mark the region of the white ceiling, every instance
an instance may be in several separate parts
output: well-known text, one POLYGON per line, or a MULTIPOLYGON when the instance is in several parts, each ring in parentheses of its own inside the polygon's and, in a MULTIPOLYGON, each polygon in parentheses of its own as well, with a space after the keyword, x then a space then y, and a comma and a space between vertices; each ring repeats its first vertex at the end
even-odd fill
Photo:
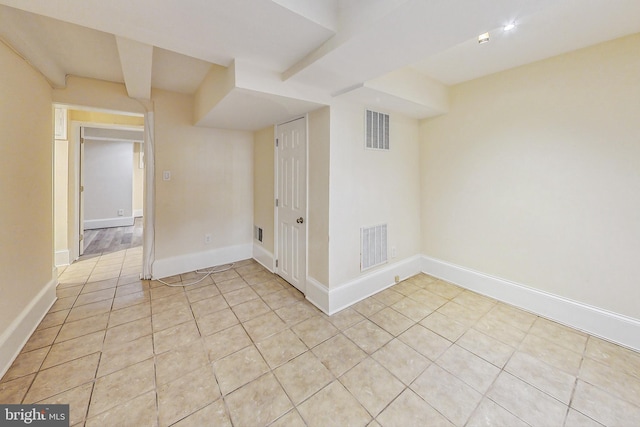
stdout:
POLYGON ((462 43, 423 59, 413 64, 414 68, 448 85, 454 84, 518 66, 640 31, 640 0, 562 0, 553 2, 550 6, 530 15, 514 16, 513 20, 517 25, 515 30, 504 32, 501 27, 508 21, 499 22, 497 26, 485 29, 490 32, 491 42, 479 45, 476 38, 466 40, 462 43))
MULTIPOLYGON (((127 84, 128 93, 150 93, 146 86, 191 94, 196 92, 212 64, 228 67, 241 62, 243 75, 256 75, 258 69, 278 76, 278 84, 270 83, 270 89, 241 87, 213 109, 219 119, 205 124, 231 128, 255 129, 271 120, 286 119, 284 115, 320 105, 335 95, 358 100, 380 99, 367 83, 401 69, 412 69, 446 85, 458 83, 614 38, 640 31, 640 0, 205 0, 82 0, 0 0, 0 38, 22 55, 46 76, 54 87, 64 87, 68 74, 127 84), (152 62, 142 67, 149 76, 136 76, 135 71, 140 69, 138 51, 152 52, 152 62), (303 93, 305 87, 314 93, 324 93, 322 100, 310 102, 309 96, 294 97, 291 93, 303 93), (490 30, 491 42, 479 46, 476 35, 490 30), (518 25, 514 31, 505 34, 500 27, 513 20, 518 25)), ((404 109, 408 104, 390 93, 389 108, 404 109)), ((428 115, 424 106, 416 106, 413 116, 428 115)))

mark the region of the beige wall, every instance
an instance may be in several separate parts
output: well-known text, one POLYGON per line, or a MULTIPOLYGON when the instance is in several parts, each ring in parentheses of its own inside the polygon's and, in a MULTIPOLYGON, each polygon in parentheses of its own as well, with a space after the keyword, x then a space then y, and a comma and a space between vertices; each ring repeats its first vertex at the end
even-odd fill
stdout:
MULTIPOLYGON (((140 159, 143 154, 144 149, 143 144, 138 143, 134 143, 133 172, 133 205, 134 215, 143 211, 144 199, 144 167, 140 168, 140 159)), ((144 165, 144 159, 142 164, 144 165)))
POLYGON ((144 117, 139 115, 134 116, 132 115, 127 115, 86 110, 70 109, 68 112, 68 123, 70 128, 71 121, 79 121, 83 122, 120 125, 131 126, 144 126, 144 117))
POLYGON ((159 90, 153 90, 152 97, 155 105, 156 163, 156 260, 239 245, 252 244, 253 195, 253 134, 249 132, 192 127, 193 111, 193 97, 159 90), (162 171, 171 171, 171 181, 162 181, 162 171), (204 237, 206 233, 212 234, 212 242, 205 246, 204 237))
POLYGON ((0 145, 0 272, 0 376, 13 349, 5 349, 4 344, 16 325, 12 325, 55 277, 53 273, 53 208, 52 203, 53 127, 51 89, 46 80, 4 44, 0 42, 0 62, 2 66, 2 76, 0 82, 0 127, 3 136, 0 145))
POLYGON ((254 132, 253 175, 253 204, 254 208, 253 217, 253 224, 263 229, 263 240, 262 244, 264 249, 272 254, 274 253, 274 151, 274 126, 270 127, 254 132))
POLYGON ((451 109, 449 114, 421 123, 422 213, 422 251, 428 256, 594 306, 640 319, 639 255, 640 251, 640 171, 640 35, 634 35, 451 87, 451 109))
POLYGON ((308 114, 308 161, 308 275, 328 288, 329 282, 329 208, 330 134, 330 107, 324 107, 308 114))
POLYGON ((330 287, 340 286, 363 275, 360 269, 360 227, 388 223, 389 265, 420 253, 420 183, 419 160, 419 121, 395 113, 390 114, 390 151, 368 150, 364 148, 364 122, 365 106, 337 102, 331 105, 330 188, 329 222, 330 232, 329 258, 330 272, 330 287), (395 259, 390 256, 392 246, 398 251, 395 259))

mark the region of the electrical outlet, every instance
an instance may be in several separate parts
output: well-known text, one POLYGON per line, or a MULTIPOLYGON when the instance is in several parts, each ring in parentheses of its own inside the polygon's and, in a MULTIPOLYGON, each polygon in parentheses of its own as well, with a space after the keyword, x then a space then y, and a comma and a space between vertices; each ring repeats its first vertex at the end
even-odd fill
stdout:
POLYGON ((391 249, 391 257, 394 258, 397 256, 396 249, 396 248, 394 245, 391 249))
POLYGON ((171 171, 170 171, 166 170, 168 171, 163 171, 163 180, 166 181, 170 181, 171 179, 171 171))
POLYGON ((206 244, 210 244, 212 240, 212 235, 207 233, 204 237, 204 243, 206 244))
POLYGON ((124 216, 124 209, 119 209, 118 212, 118 216, 124 216))
POLYGON ((398 275, 396 275, 395 278, 394 277, 396 283, 399 283, 400 281, 400 276, 398 275))

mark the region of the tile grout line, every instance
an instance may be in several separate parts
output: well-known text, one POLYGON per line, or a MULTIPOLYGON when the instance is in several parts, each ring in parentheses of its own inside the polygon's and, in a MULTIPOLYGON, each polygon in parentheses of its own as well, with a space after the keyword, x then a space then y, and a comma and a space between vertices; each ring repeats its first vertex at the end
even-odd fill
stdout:
MULTIPOLYGON (((396 313, 404 317, 404 314, 393 307, 393 305, 386 302, 381 303, 384 307, 367 316, 363 315, 355 310, 361 317, 358 321, 342 329, 339 328, 336 334, 318 343, 313 347, 309 347, 304 341, 303 343, 306 349, 302 354, 310 352, 317 358, 313 352, 313 348, 337 336, 342 335, 348 342, 365 352, 365 357, 338 377, 330 370, 333 379, 311 395, 306 397, 303 401, 296 405, 291 398, 281 382, 275 374, 274 370, 288 363, 300 356, 300 354, 273 368, 266 362, 265 357, 257 346, 257 343, 249 333, 245 326, 245 323, 262 315, 246 319, 242 323, 233 308, 240 305, 255 299, 248 300, 231 306, 224 293, 218 288, 219 294, 225 302, 228 308, 234 316, 237 323, 236 324, 241 326, 245 334, 250 338, 252 346, 258 349, 258 353, 268 368, 268 371, 262 374, 248 383, 244 384, 229 392, 227 396, 233 393, 258 379, 270 374, 275 377, 277 382, 282 389, 292 405, 292 408, 271 422, 274 422, 286 416, 291 412, 295 410, 299 415, 298 406, 311 398, 337 380, 357 402, 360 402, 342 382, 342 378, 366 360, 370 359, 375 363, 380 364, 371 356, 394 340, 398 339, 403 334, 409 329, 419 325, 450 342, 450 345, 433 360, 426 358, 430 363, 408 384, 406 384, 392 373, 383 365, 381 365, 383 369, 403 384, 402 391, 392 399, 378 412, 378 416, 384 412, 392 404, 408 389, 412 391, 411 387, 421 375, 423 375, 426 369, 433 364, 440 366, 437 362, 447 350, 453 346, 458 344, 467 331, 473 330, 492 339, 496 340, 512 348, 510 355, 501 367, 499 372, 488 387, 486 393, 481 393, 481 399, 471 412, 465 423, 466 425, 477 410, 484 398, 489 399, 501 408, 515 416, 514 414, 486 395, 494 386, 498 378, 505 373, 512 375, 520 381, 558 402, 566 406, 563 424, 567 422, 568 415, 571 411, 581 370, 587 356, 587 347, 593 336, 587 334, 585 343, 583 347, 577 374, 576 373, 571 395, 567 404, 561 401, 540 388, 532 384, 516 375, 511 373, 505 369, 515 355, 521 348, 523 343, 527 336, 533 336, 540 338, 549 343, 568 351, 573 351, 559 344, 552 340, 533 332, 534 326, 539 319, 543 319, 539 316, 536 316, 527 329, 524 333, 524 337, 517 346, 513 347, 509 344, 504 343, 501 339, 496 338, 480 330, 476 329, 477 324, 497 306, 495 303, 490 309, 472 322, 471 324, 465 323, 465 333, 461 334, 454 340, 449 340, 449 338, 445 337, 421 324, 421 322, 439 310, 443 306, 449 302, 453 301, 453 298, 449 299, 438 308, 433 310, 419 321, 415 321, 407 317, 411 322, 412 325, 402 331, 396 336, 388 331, 382 326, 371 319, 373 315, 387 308, 391 308, 396 313), (390 333, 391 339, 378 348, 370 354, 356 343, 356 342, 344 333, 346 331, 364 322, 366 319, 378 328, 390 333)), ((322 317, 322 313, 315 314, 310 317, 303 320, 292 323, 286 322, 276 311, 297 304, 300 300, 288 303, 281 307, 274 309, 263 299, 264 295, 258 294, 252 287, 264 282, 259 282, 252 285, 248 283, 244 276, 238 274, 245 284, 242 288, 250 289, 257 294, 256 301, 260 301, 269 307, 269 313, 275 314, 278 319, 285 324, 284 329, 271 334, 265 337, 260 338, 260 342, 268 339, 278 334, 288 330, 299 339, 301 339, 293 329, 294 327, 311 318, 317 317, 322 317)), ((103 336, 101 349, 99 352, 98 363, 95 368, 94 377, 90 382, 92 383, 89 399, 84 417, 84 422, 87 419, 96 384, 98 371, 104 355, 104 345, 106 341, 106 333, 109 328, 114 309, 116 294, 119 285, 116 283, 114 294, 111 299, 111 303, 107 318, 107 324, 105 327, 105 333, 103 336)), ((66 322, 75 307, 80 295, 87 295, 82 293, 89 283, 87 279, 82 286, 80 293, 76 295, 73 303, 71 307, 64 317, 65 317, 51 344, 48 349, 46 354, 30 383, 24 395, 23 402, 25 399, 42 370, 40 369, 46 360, 55 344, 57 339, 60 335, 64 326, 74 322, 66 322)), ((159 416, 160 406, 157 379, 157 367, 156 363, 158 355, 155 352, 155 333, 153 327, 153 316, 154 312, 152 306, 151 287, 148 288, 149 296, 148 300, 151 324, 151 338, 154 366, 154 375, 153 384, 156 400, 156 417, 158 422, 160 422, 159 416)), ((193 304, 201 300, 192 302, 189 300, 187 287, 182 287, 181 295, 184 295, 189 306, 191 316, 198 332, 198 341, 202 343, 206 337, 200 327, 193 309, 193 304)), ((223 400, 226 413, 231 423, 234 421, 230 418, 231 413, 227 404, 226 397, 221 391, 220 396, 223 400)), ((127 260, 125 255, 120 264, 119 274, 116 278, 118 283, 124 271, 124 264, 127 260)), ((544 360, 532 355, 534 357, 542 363, 555 369, 559 369, 564 372, 564 369, 557 368, 553 365, 550 365, 544 360)), ((212 403, 212 401, 206 405, 184 416, 182 419, 189 417, 212 403)), ((205 351, 205 356, 207 360, 207 366, 213 368, 214 361, 209 360, 208 352, 205 351)), ((596 385, 593 386, 618 400, 622 400, 596 385)), ((360 403, 359 403, 374 421, 377 418, 373 414, 360 403)), ((431 407, 446 418, 446 416, 436 409, 428 402, 419 395, 418 395, 422 401, 426 402, 431 407)), ((90 277, 99 264, 98 260, 92 268, 92 272, 86 277, 90 277)), ((212 371, 216 380, 216 386, 220 389, 218 378, 214 370, 212 371)), ((470 350, 465 350, 485 361, 487 360, 470 350)), ((54 395, 65 392, 89 383, 89 381, 81 385, 75 386, 68 390, 63 391, 54 395)), ((459 380, 474 389, 474 387, 468 384, 454 374, 453 375, 459 380)), ((217 289, 217 284, 214 280, 211 285, 204 286, 215 286, 217 289)), ((406 295, 399 292, 405 298, 410 298, 410 295, 406 295)), ((236 289, 225 293, 228 294, 240 289, 236 289)), ((133 306, 145 304, 145 301, 138 304, 134 304, 133 306)), ((408 345, 415 351, 414 345, 408 345)), ((582 415, 587 416, 581 412, 573 409, 582 415)), ((83 334, 77 338, 88 335, 89 334, 83 334)), ((328 321, 335 327, 332 321, 328 321)), ((213 335, 222 331, 216 331, 213 335)), ((48 369, 59 365, 55 365, 46 369, 48 369)), ((524 422, 522 418, 516 417, 524 422)), ((461 305, 461 307, 466 307, 466 305, 461 305)), ((80 318, 78 321, 85 320, 80 318)), ((419 355, 423 353, 418 351, 419 355)), ((224 330, 231 328, 231 327, 223 329, 224 330)), ((132 321, 124 323, 132 323, 132 321)), ((234 354, 241 350, 237 350, 234 354)), ((225 357, 231 356, 227 354, 225 357)), ((171 298, 171 295, 166 296, 171 298)), ((126 309, 126 306, 121 309, 126 309)), ((525 354, 528 354, 525 350, 525 354)))

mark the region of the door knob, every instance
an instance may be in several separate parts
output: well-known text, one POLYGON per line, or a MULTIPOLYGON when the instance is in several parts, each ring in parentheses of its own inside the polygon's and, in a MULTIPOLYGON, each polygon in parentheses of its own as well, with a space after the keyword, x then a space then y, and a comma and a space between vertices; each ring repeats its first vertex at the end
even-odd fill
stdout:
POLYGON ((304 221, 302 217, 299 218, 295 221, 300 224, 302 224, 304 221))

